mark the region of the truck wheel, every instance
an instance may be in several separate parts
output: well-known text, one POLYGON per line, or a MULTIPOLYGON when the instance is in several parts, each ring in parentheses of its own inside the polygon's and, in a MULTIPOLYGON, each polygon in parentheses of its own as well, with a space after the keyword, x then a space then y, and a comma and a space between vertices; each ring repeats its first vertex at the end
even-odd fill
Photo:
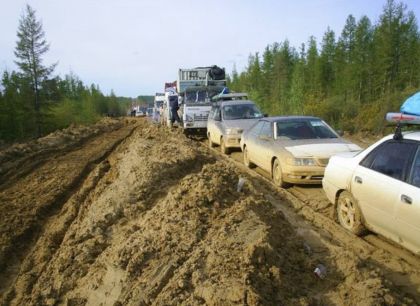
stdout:
POLYGON ((247 147, 245 145, 243 153, 244 161, 245 166, 249 168, 253 168, 255 166, 251 161, 250 163, 249 154, 247 147))
POLYGON ((276 158, 274 161, 272 168, 272 178, 275 185, 280 187, 285 188, 290 187, 290 183, 288 183, 284 182, 283 177, 281 166, 281 165, 278 159, 276 158))
POLYGON ((214 144, 211 139, 210 134, 208 134, 208 142, 209 148, 214 148, 215 145, 214 144))
POLYGON ((221 138, 220 143, 220 148, 222 153, 225 154, 229 154, 230 152, 229 147, 228 149, 225 145, 225 142, 223 138, 221 138))
POLYGON ((344 190, 339 196, 337 203, 337 217, 339 222, 342 227, 356 235, 360 235, 366 230, 362 222, 362 216, 356 200, 352 195, 352 194, 344 190))

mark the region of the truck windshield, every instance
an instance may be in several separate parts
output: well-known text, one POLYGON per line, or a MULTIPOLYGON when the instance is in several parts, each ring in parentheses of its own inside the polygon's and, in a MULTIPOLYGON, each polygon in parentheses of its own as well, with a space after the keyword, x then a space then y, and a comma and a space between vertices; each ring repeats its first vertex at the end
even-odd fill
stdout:
POLYGON ((207 93, 208 92, 200 90, 198 91, 191 91, 186 93, 185 95, 186 103, 206 103, 207 93))
POLYGON ((230 104, 232 105, 227 105, 223 106, 222 111, 222 115, 224 120, 248 119, 254 119, 263 117, 263 115, 262 114, 254 104, 230 104))

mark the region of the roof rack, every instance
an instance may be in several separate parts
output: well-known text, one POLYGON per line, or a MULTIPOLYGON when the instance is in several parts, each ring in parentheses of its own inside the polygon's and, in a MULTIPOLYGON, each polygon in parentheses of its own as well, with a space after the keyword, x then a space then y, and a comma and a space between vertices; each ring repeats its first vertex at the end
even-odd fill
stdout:
POLYGON ((396 123, 396 126, 394 134, 393 139, 398 140, 403 140, 402 129, 403 126, 416 125, 420 125, 420 116, 416 115, 407 114, 401 113, 387 113, 385 118, 388 122, 392 123, 396 123))
POLYGON ((248 94, 246 93, 228 93, 226 94, 219 94, 213 97, 212 100, 214 102, 222 101, 235 100, 244 100, 248 99, 248 94))

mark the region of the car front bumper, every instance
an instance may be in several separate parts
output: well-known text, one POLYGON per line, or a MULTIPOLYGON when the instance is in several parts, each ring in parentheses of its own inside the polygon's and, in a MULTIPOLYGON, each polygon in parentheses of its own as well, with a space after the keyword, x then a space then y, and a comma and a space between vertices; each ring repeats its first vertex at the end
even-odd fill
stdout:
POLYGON ((322 181, 323 189, 329 201, 334 204, 336 200, 336 195, 339 189, 337 186, 324 177, 324 178, 322 181))
POLYGON ((229 135, 224 135, 225 143, 225 147, 230 148, 240 148, 241 134, 231 134, 229 135))
POLYGON ((285 182, 297 184, 317 184, 321 185, 324 176, 325 168, 317 166, 297 166, 287 165, 283 170, 282 168, 283 174, 283 179, 285 182))

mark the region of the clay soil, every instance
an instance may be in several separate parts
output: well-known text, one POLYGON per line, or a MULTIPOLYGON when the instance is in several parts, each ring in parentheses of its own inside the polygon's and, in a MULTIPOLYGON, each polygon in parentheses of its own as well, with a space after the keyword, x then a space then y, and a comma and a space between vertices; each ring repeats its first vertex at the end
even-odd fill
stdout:
POLYGON ((299 189, 285 190, 275 187, 262 175, 244 168, 240 163, 208 148, 199 141, 187 138, 177 129, 169 130, 142 119, 105 120, 92 127, 72 127, 30 143, 15 145, 0 152, 0 305, 416 305, 420 303, 420 261, 418 257, 378 238, 357 238, 342 230, 330 215, 330 206, 323 200, 320 189, 299 189), (319 277, 313 273, 319 264, 325 272, 319 277), (239 178, 246 180, 241 190, 237 189, 239 178))

